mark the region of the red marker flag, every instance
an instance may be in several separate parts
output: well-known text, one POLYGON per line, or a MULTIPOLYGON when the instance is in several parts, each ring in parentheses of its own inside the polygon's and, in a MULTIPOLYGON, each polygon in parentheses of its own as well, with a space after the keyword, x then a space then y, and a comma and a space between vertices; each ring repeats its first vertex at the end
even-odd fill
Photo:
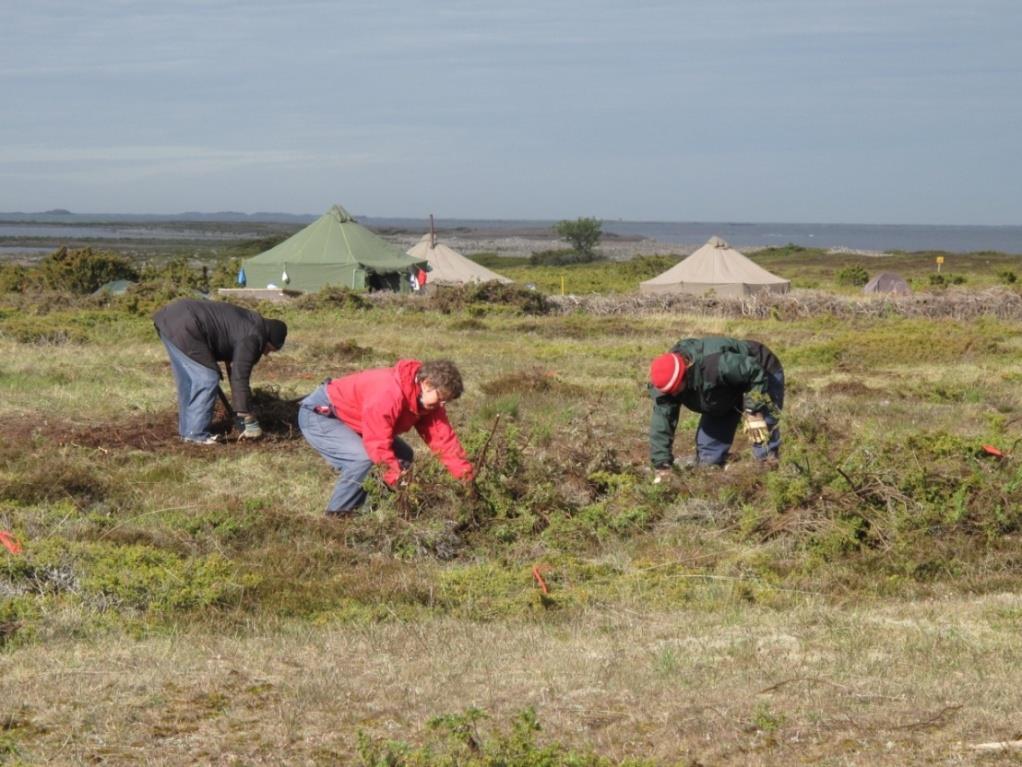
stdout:
POLYGON ((542 571, 548 568, 544 565, 537 565, 533 565, 532 572, 533 577, 541 591, 545 595, 549 594, 548 587, 542 575, 542 571))
POLYGON ((8 532, 4 531, 0 531, 0 543, 12 553, 16 555, 22 553, 22 545, 8 532))
POLYGON ((982 447, 983 451, 990 455, 1000 458, 1005 457, 1003 452, 996 447, 992 445, 983 445, 982 447))

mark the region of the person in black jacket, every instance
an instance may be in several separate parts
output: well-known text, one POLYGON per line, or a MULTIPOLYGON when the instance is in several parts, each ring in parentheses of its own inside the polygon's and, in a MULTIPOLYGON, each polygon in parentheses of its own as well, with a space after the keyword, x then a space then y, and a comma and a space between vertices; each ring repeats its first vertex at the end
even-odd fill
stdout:
POLYGON ((280 320, 266 319, 257 313, 228 303, 180 298, 159 310, 154 316, 155 327, 167 350, 177 387, 179 410, 179 433, 186 442, 212 445, 218 441, 209 431, 221 376, 218 362, 224 362, 228 372, 237 428, 241 431, 241 438, 259 438, 263 433, 251 405, 252 396, 249 381, 252 370, 263 354, 279 350, 285 342, 288 327, 280 320))

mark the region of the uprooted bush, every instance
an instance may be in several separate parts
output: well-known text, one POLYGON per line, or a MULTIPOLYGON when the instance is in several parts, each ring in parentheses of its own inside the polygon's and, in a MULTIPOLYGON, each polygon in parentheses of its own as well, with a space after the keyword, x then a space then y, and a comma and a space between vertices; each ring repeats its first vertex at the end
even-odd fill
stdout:
MULTIPOLYGON (((256 414, 264 434, 263 439, 268 441, 297 439, 301 436, 298 424, 298 411, 302 396, 288 397, 282 395, 279 387, 270 385, 255 388, 252 392, 251 403, 253 410, 256 414)), ((222 410, 222 403, 217 410, 222 410)))

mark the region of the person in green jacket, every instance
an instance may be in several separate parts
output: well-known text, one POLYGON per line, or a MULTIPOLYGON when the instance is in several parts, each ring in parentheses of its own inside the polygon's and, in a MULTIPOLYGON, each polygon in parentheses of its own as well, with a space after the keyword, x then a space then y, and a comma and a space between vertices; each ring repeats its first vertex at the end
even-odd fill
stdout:
POLYGON ((784 374, 780 361, 766 346, 756 341, 717 337, 682 339, 668 352, 654 359, 650 367, 650 393, 653 403, 650 436, 651 459, 658 481, 662 480, 674 464, 672 447, 682 405, 701 415, 696 435, 695 464, 722 466, 727 460, 739 423, 744 419, 753 443, 753 454, 760 461, 777 460, 780 446, 780 433, 777 424, 784 397, 784 374))

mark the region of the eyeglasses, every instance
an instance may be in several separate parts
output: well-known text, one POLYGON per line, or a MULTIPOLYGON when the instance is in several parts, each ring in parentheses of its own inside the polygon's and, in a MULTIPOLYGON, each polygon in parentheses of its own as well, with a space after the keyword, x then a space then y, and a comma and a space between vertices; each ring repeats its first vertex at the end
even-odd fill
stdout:
POLYGON ((437 402, 441 405, 445 405, 450 396, 435 387, 426 384, 422 384, 422 388, 423 392, 435 392, 437 395, 437 402))

